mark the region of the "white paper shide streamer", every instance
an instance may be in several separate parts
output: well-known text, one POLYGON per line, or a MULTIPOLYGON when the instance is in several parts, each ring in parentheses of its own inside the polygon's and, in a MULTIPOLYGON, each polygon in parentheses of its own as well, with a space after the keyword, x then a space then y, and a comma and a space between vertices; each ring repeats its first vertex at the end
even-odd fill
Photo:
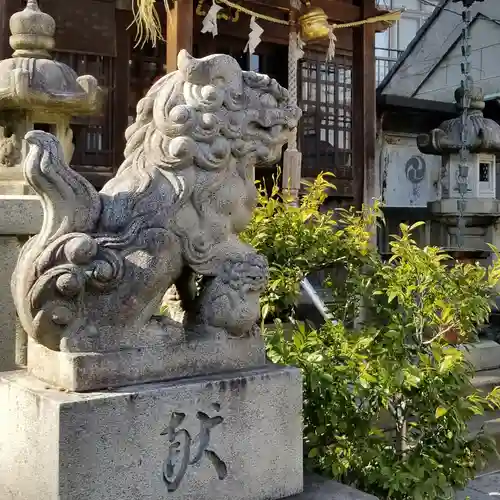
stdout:
POLYGON ((250 22, 250 29, 249 38, 244 51, 250 54, 254 54, 256 47, 260 44, 261 40, 261 36, 263 33, 263 28, 257 24, 255 16, 252 16, 250 22))
POLYGON ((337 40, 337 39, 334 32, 334 26, 330 26, 329 35, 329 45, 326 56, 326 61, 329 62, 333 62, 335 57, 336 44, 337 40))
POLYGON ((217 5, 214 1, 208 12, 202 22, 202 26, 201 33, 211 33, 213 37, 217 36, 218 32, 217 21, 217 16, 219 12, 224 7, 217 5))

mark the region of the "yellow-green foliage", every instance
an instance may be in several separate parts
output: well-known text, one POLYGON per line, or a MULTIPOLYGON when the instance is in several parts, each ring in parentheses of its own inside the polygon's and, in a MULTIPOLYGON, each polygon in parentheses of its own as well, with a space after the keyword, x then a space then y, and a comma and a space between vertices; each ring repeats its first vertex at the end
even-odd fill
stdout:
POLYGON ((258 203, 251 224, 240 237, 267 258, 270 266, 270 279, 266 294, 262 298, 262 315, 264 320, 274 318, 287 318, 293 314, 293 307, 300 291, 300 281, 313 271, 333 266, 350 266, 356 263, 361 267, 370 254, 371 227, 376 221, 379 214, 378 205, 360 212, 341 210, 334 213, 320 209, 326 200, 328 189, 335 189, 328 179, 332 174, 321 174, 311 183, 304 183, 304 194, 296 205, 292 199, 281 193, 278 186, 279 178, 275 179, 269 196, 264 185, 258 184, 258 203))
POLYGON ((401 224, 400 233, 391 243, 392 258, 385 262, 371 243, 371 230, 376 222, 379 208, 356 211, 329 212, 320 210, 328 183, 322 175, 308 188, 298 206, 290 206, 290 199, 283 199, 275 186, 270 198, 262 189, 254 219, 244 237, 269 259, 271 279, 262 303, 263 315, 293 317, 293 302, 297 296, 300 280, 314 269, 335 265, 343 269, 342 280, 328 279, 335 300, 331 313, 337 319, 317 329, 295 322, 294 331, 285 333, 280 327, 266 340, 271 361, 299 366, 304 376, 304 443, 307 467, 389 500, 446 500, 454 498, 454 489, 463 487, 477 472, 495 447, 494 442, 482 434, 471 436, 467 426, 473 416, 500 407, 500 391, 484 396, 472 387, 473 368, 465 361, 463 351, 448 344, 447 335, 451 330, 464 341, 474 337, 476 328, 487 320, 500 273, 499 259, 488 271, 479 265, 453 263, 443 251, 434 247, 420 248, 411 236, 413 228, 401 224))

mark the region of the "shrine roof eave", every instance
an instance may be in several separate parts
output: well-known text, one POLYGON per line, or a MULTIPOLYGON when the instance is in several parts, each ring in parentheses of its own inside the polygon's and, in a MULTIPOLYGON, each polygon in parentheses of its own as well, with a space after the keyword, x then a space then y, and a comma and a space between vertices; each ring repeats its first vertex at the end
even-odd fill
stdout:
POLYGON ((447 102, 437 101, 433 101, 425 99, 389 94, 378 94, 376 99, 377 107, 377 112, 389 110, 410 109, 415 111, 430 112, 432 113, 437 112, 456 116, 457 112, 456 104, 447 102))

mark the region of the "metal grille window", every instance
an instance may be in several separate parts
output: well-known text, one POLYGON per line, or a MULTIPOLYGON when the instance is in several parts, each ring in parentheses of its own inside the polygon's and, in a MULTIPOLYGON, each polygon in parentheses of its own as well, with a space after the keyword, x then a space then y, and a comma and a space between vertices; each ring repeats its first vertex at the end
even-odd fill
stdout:
POLYGON ((106 98, 102 116, 94 117, 75 117, 72 121, 73 139, 75 149, 71 164, 79 170, 89 169, 94 170, 100 167, 107 170, 113 168, 113 110, 114 88, 114 59, 110 57, 62 52, 54 52, 53 57, 74 69, 78 75, 90 74, 96 78, 106 93, 106 98))
POLYGON ((377 47, 375 50, 376 64, 376 84, 379 85, 399 58, 403 51, 377 47))
POLYGON ((352 60, 348 57, 338 55, 334 63, 325 63, 323 54, 318 56, 308 57, 301 61, 299 69, 299 80, 300 103, 303 111, 301 138, 301 150, 303 154, 303 164, 302 173, 303 177, 314 177, 322 171, 329 171, 334 173, 336 177, 335 182, 337 186, 336 196, 345 197, 352 197, 352 182, 353 178, 352 165, 352 60))

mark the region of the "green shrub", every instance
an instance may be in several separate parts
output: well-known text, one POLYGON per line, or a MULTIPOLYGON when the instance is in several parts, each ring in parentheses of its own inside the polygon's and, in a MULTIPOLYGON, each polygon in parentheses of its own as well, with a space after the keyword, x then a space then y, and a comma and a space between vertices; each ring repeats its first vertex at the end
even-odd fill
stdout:
POLYGON ((268 341, 270 359, 274 362, 295 365, 302 370, 304 378, 304 441, 308 468, 364 490, 383 499, 453 499, 453 489, 465 486, 494 450, 494 442, 483 435, 469 436, 466 423, 475 415, 483 413, 485 408, 498 408, 499 398, 497 392, 482 398, 471 386, 472 368, 464 361, 462 351, 434 342, 416 354, 414 349, 406 349, 394 331, 366 327, 359 331, 349 330, 341 322, 327 324, 317 331, 298 324, 291 340, 286 340, 279 328, 268 341))
POLYGON ((268 289, 262 300, 262 320, 272 320, 277 318, 286 320, 294 315, 294 305, 300 293, 300 281, 313 271, 334 266, 362 266, 369 255, 371 234, 369 230, 370 226, 376 222, 377 207, 359 213, 342 211, 342 220, 338 220, 331 211, 322 211, 321 208, 327 197, 327 190, 335 187, 327 180, 328 174, 321 174, 311 183, 304 183, 304 194, 297 205, 292 204, 290 199, 280 194, 277 178, 269 196, 264 185, 258 185, 258 203, 252 222, 240 237, 268 259, 270 267, 270 277, 268 289))
POLYGON ((284 311, 293 321, 293 302, 297 296, 300 280, 314 269, 335 264, 343 268, 342 287, 334 277, 329 282, 336 300, 332 313, 336 319, 317 330, 297 322, 291 338, 279 328, 267 337, 269 357, 273 362, 298 366, 304 375, 304 441, 308 467, 383 498, 393 500, 444 499, 453 498, 453 490, 464 486, 475 474, 494 450, 494 443, 483 434, 469 435, 468 423, 474 415, 499 407, 500 396, 497 390, 483 397, 472 386, 473 369, 464 359, 463 352, 447 343, 450 332, 464 341, 474 337, 476 328, 487 320, 500 271, 497 263, 488 271, 477 265, 451 263, 451 259, 437 248, 419 248, 410 236, 414 227, 401 226, 401 235, 393 239, 391 260, 384 262, 371 244, 370 228, 376 223, 379 208, 321 214, 320 207, 326 180, 322 176, 308 188, 307 196, 294 208, 275 191, 269 199, 262 191, 255 219, 245 237, 270 260, 271 279, 267 294, 262 301, 263 313, 279 318, 284 311))

